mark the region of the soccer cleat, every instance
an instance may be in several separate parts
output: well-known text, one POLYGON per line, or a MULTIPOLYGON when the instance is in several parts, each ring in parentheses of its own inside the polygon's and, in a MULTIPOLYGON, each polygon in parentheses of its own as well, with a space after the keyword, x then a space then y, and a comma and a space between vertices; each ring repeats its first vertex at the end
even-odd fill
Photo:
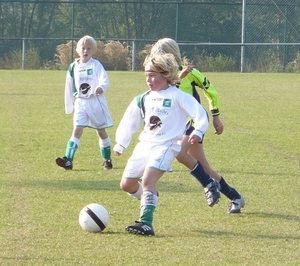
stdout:
POLYGON ((134 225, 132 225, 128 226, 124 229, 130 233, 139 235, 148 236, 153 236, 155 235, 152 226, 149 225, 142 222, 137 221, 136 220, 134 225))
POLYGON ((61 167, 62 167, 67 170, 72 170, 73 166, 71 161, 65 156, 63 158, 57 157, 56 160, 56 164, 61 167))
POLYGON ((111 159, 108 159, 104 161, 102 165, 104 166, 104 169, 108 170, 113 168, 112 161, 111 159))
POLYGON ((220 186, 218 182, 216 181, 214 181, 210 183, 204 188, 207 201, 208 206, 212 207, 213 206, 218 203, 219 200, 221 196, 220 193, 220 186))
POLYGON ((235 199, 231 201, 230 206, 228 212, 228 214, 235 213, 240 213, 241 211, 241 207, 242 209, 245 205, 245 202, 243 196, 242 198, 242 195, 240 199, 235 199))

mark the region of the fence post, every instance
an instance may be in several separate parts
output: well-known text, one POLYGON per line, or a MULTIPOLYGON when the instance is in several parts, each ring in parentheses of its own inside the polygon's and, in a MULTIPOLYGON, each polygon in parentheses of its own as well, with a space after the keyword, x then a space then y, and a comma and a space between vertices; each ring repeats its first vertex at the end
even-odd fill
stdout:
POLYGON ((74 51, 74 1, 72 4, 72 27, 71 32, 72 40, 71 53, 71 57, 70 55, 71 59, 71 62, 73 62, 74 58, 73 59, 74 51))
MULTIPOLYGON (((287 5, 285 5, 285 11, 284 16, 285 18, 284 25, 283 42, 286 43, 287 37, 287 15, 288 17, 287 9, 287 5)), ((284 44, 283 49, 283 56, 282 71, 285 72, 285 68, 287 57, 287 48, 284 44)))
POLYGON ((179 6, 177 3, 176 8, 176 24, 175 28, 176 26, 175 33, 175 41, 177 41, 178 37, 178 22, 179 10, 179 6))
POLYGON ((241 72, 243 72, 245 71, 244 67, 245 61, 245 46, 243 45, 245 42, 245 35, 246 29, 245 31, 246 23, 246 0, 243 0, 242 7, 242 28, 241 49, 241 72))
POLYGON ((133 40, 132 45, 132 71, 134 71, 136 67, 136 40, 133 40))
POLYGON ((26 40, 24 37, 22 40, 22 70, 25 70, 26 66, 26 40))

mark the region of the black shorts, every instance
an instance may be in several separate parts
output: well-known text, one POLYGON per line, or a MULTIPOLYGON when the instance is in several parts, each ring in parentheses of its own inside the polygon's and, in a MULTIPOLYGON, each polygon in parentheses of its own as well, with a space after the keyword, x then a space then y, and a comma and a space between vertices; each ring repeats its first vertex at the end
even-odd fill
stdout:
MULTIPOLYGON (((189 120, 186 125, 186 129, 184 133, 184 135, 189 136, 190 136, 194 129, 195 129, 193 125, 193 121, 191 120, 189 120)), ((202 144, 204 138, 204 134, 203 137, 201 141, 198 143, 202 144)))

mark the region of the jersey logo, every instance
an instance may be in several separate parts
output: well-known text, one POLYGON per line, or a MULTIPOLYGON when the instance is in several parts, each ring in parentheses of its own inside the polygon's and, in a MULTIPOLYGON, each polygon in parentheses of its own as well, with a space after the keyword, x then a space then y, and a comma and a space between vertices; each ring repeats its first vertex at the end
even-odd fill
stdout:
POLYGON ((91 88, 89 84, 88 83, 84 83, 80 85, 80 89, 82 93, 83 94, 87 94, 88 92, 91 88))
POLYGON ((149 120, 149 127, 151 131, 155 130, 156 128, 161 127, 162 123, 162 122, 158 116, 151 116, 149 120))
POLYGON ((171 107, 172 104, 172 100, 170 99, 164 99, 163 102, 163 107, 171 107))
POLYGON ((209 80, 205 77, 203 83, 204 88, 207 90, 209 89, 210 85, 210 84, 209 80))
POLYGON ((87 69, 87 75, 93 75, 93 69, 87 69))

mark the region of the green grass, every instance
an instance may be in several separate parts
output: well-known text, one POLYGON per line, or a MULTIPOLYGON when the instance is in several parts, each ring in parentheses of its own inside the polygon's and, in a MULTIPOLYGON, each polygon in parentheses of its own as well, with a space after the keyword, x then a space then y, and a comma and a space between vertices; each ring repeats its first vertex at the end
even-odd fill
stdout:
MULTIPOLYGON (((220 136, 216 136, 211 125, 205 139, 206 154, 212 166, 222 174, 227 181, 244 195, 247 204, 240 215, 227 215, 229 200, 223 196, 219 204, 210 209, 206 204, 203 190, 189 174, 187 169, 175 161, 172 165, 174 172, 165 174, 158 184, 160 195, 158 207, 155 213, 154 225, 156 236, 152 238, 139 237, 127 234, 123 228, 138 218, 140 204, 118 188, 123 169, 137 139, 135 135, 131 145, 120 158, 114 158, 114 169, 110 171, 102 170, 96 133, 90 129, 85 130, 75 158, 73 171, 66 171, 56 166, 53 159, 64 154, 66 144, 72 132, 72 115, 64 115, 64 93, 65 71, 0 71, 0 121, 2 126, 0 130, 0 159, 1 173, 0 200, 1 204, 0 221, 0 265, 294 265, 298 265, 300 260, 300 219, 299 215, 300 183, 299 178, 300 162, 299 133, 300 129, 299 108, 300 97, 299 88, 300 74, 206 73, 218 90, 221 102, 221 118, 225 125, 225 132, 220 136), (83 231, 79 226, 78 217, 81 208, 92 202, 100 203, 106 207, 110 215, 110 222, 104 232, 96 234, 83 231)), ((107 130, 113 142, 116 128, 128 104, 135 95, 146 90, 143 72, 109 72, 111 83, 107 98, 115 126, 107 130)), ((202 96, 203 104, 207 106, 206 99, 202 96)))

